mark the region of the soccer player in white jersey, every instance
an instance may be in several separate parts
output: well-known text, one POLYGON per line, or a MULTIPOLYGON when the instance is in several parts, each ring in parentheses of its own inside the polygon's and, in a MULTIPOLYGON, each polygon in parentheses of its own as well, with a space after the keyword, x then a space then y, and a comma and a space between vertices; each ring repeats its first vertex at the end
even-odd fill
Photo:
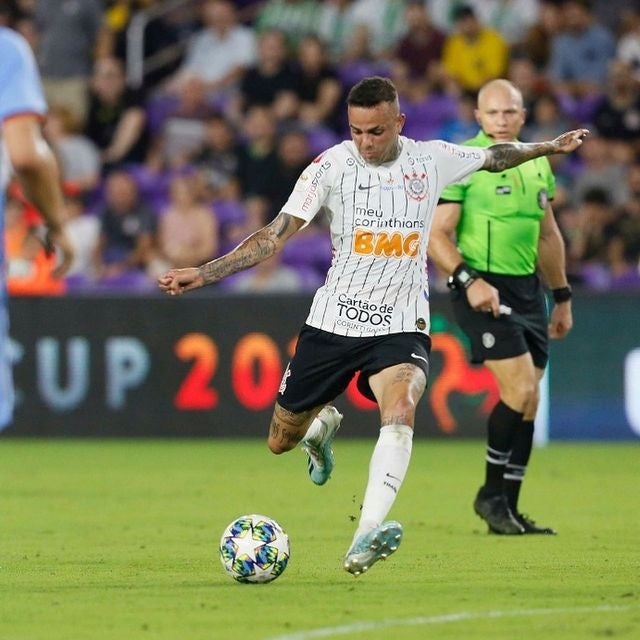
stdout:
MULTIPOLYGON (((281 250, 286 241, 323 209, 329 218, 334 257, 324 285, 317 290, 305 325, 299 335, 296 351, 284 373, 269 430, 268 447, 277 455, 301 445, 308 455, 310 479, 320 486, 328 480, 334 465, 332 442, 343 416, 329 403, 342 393, 356 374, 360 391, 379 405, 381 427, 371 460, 360 520, 342 566, 357 576, 398 549, 403 533, 401 523, 386 520, 408 468, 411 452, 416 407, 427 386, 430 326, 426 264, 427 241, 434 210, 443 187, 477 170, 501 171, 540 156, 574 151, 588 132, 583 129, 568 132, 552 141, 537 143, 500 143, 487 148, 461 147, 441 141, 416 141, 400 135, 406 117, 400 112, 396 88, 386 77, 365 78, 351 89, 347 101, 351 140, 335 145, 316 158, 301 175, 290 196, 275 219, 225 255, 198 267, 171 270, 159 278, 159 287, 170 295, 179 295, 252 266, 281 250)), ((499 315, 498 297, 487 302, 487 310, 499 315)))
MULTIPOLYGON (((54 156, 42 135, 41 128, 46 108, 36 64, 31 48, 23 37, 6 27, 0 27, 0 232, 3 228, 5 189, 12 170, 19 177, 25 194, 44 216, 47 223, 47 232, 44 240, 51 251, 54 245, 59 248, 61 260, 54 272, 54 276, 61 276, 68 270, 72 260, 71 246, 61 227, 63 206, 63 197, 58 180, 58 170, 54 156)), ((7 297, 5 283, 4 253, 0 244, 0 430, 8 426, 12 418, 14 395, 8 351, 8 324, 7 297)))

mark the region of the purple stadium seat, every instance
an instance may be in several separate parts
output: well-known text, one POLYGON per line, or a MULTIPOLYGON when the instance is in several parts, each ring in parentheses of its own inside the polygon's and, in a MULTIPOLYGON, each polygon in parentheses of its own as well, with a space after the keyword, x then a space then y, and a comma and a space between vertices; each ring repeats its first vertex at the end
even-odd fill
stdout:
POLYGON ((324 283, 325 277, 324 273, 320 273, 313 268, 308 266, 297 266, 296 270, 301 279, 301 286, 303 291, 314 291, 320 287, 324 283))
POLYGON ((127 171, 134 179, 138 187, 141 199, 145 202, 158 214, 165 208, 169 201, 169 186, 173 175, 170 171, 156 172, 152 171, 145 165, 137 164, 127 166, 127 171))
POLYGON ((158 94, 150 99, 147 103, 145 108, 147 119, 147 126, 153 136, 161 131, 166 119, 175 109, 178 104, 178 97, 168 94, 158 94))
POLYGON ((84 209, 87 214, 95 214, 100 211, 104 203, 104 194, 105 188, 104 179, 102 179, 97 186, 86 195, 84 203, 84 209))
POLYGON ((572 120, 579 124, 586 124, 591 123, 597 110, 604 98, 603 94, 577 99, 573 98, 565 94, 560 94, 559 101, 562 112, 568 116, 572 120))
POLYGON ((148 292, 156 290, 156 284, 147 274, 140 270, 130 270, 118 275, 97 281, 96 290, 103 292, 111 291, 116 292, 148 292))
POLYGON ((282 261, 286 264, 297 267, 299 266, 312 268, 315 272, 321 274, 323 278, 331 263, 332 255, 331 239, 328 230, 318 229, 317 231, 314 229, 306 232, 304 231, 290 239, 282 250, 282 261))
POLYGON ((217 200, 212 203, 212 208, 221 226, 222 227, 233 224, 241 224, 246 220, 247 214, 245 207, 240 201, 234 200, 217 200))
POLYGON ((331 147, 341 141, 341 139, 336 132, 328 128, 319 126, 310 129, 306 132, 309 143, 310 150, 313 156, 316 156, 328 148, 331 147))
POLYGON ((418 103, 402 103, 401 107, 407 117, 403 132, 407 137, 423 140, 434 138, 445 123, 457 114, 456 100, 450 96, 440 95, 433 95, 418 103))
POLYGON ((351 62, 345 63, 339 66, 338 71, 338 75, 343 86, 347 88, 351 88, 355 84, 366 77, 375 75, 388 76, 390 69, 388 64, 382 61, 376 61, 358 60, 351 62))
POLYGON ((145 164, 132 164, 127 167, 127 171, 133 178, 142 194, 146 194, 157 191, 159 189, 168 189, 172 176, 171 172, 165 171, 159 172, 151 171, 145 164))
POLYGON ((212 203, 212 211, 219 223, 220 239, 218 255, 223 255, 232 249, 238 244, 237 231, 237 227, 244 224, 247 218, 247 212, 242 202, 235 200, 217 200, 212 203), (234 234, 234 227, 236 228, 234 234))
POLYGON ((95 289, 95 281, 83 274, 74 274, 65 277, 65 283, 67 287, 67 293, 72 294, 81 293, 95 289))
POLYGON ((136 293, 149 293, 157 291, 156 283, 142 271, 138 270, 132 270, 112 277, 106 278, 99 280, 95 280, 83 274, 74 274, 65 278, 68 294, 85 295, 95 295, 107 293, 119 294, 136 293))

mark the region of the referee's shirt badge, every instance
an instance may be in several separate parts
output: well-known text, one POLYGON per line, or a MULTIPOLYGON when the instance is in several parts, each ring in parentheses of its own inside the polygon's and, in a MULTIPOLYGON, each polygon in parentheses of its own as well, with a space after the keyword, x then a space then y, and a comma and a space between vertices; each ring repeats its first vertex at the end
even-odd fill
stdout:
POLYGON ((482 342, 483 346, 487 349, 491 349, 495 344, 496 340, 495 341, 495 337, 492 333, 486 332, 482 334, 482 342))

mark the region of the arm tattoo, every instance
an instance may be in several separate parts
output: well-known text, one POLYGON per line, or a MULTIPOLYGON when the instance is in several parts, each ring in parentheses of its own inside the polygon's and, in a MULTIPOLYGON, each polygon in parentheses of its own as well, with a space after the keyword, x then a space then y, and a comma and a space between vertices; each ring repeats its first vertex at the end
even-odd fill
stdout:
POLYGON ((539 157, 553 154, 557 152, 557 145, 552 141, 547 141, 538 143, 497 143, 486 148, 487 154, 487 160, 483 168, 492 172, 499 172, 516 166, 526 161, 539 157))
POLYGON ((236 272, 252 267, 275 254, 282 246, 284 242, 296 229, 292 221, 292 217, 281 213, 268 225, 258 230, 243 241, 232 251, 199 267, 199 271, 205 285, 214 283, 236 272))

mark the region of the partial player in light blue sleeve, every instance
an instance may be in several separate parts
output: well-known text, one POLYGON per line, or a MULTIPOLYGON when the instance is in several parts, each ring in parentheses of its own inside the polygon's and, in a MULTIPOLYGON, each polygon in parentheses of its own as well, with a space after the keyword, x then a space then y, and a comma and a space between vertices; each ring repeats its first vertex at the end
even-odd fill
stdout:
MULTIPOLYGON (((26 196, 33 202, 45 218, 48 229, 48 242, 60 245, 62 252, 62 262, 57 271, 61 275, 70 263, 72 255, 69 243, 61 229, 62 195, 60 190, 58 169, 53 155, 41 134, 40 125, 47 108, 35 59, 31 49, 23 37, 6 27, 0 27, 0 231, 4 230, 5 193, 11 166, 19 178, 29 177, 23 184, 26 196)), ((0 241, 0 430, 5 428, 12 419, 14 400, 9 344, 9 324, 5 275, 6 271, 4 249, 4 243, 0 241)))
POLYGON ((7 28, 0 27, 0 120, 4 120, 9 117, 20 113, 31 112, 44 115, 47 109, 34 56, 28 44, 18 34, 7 28))

